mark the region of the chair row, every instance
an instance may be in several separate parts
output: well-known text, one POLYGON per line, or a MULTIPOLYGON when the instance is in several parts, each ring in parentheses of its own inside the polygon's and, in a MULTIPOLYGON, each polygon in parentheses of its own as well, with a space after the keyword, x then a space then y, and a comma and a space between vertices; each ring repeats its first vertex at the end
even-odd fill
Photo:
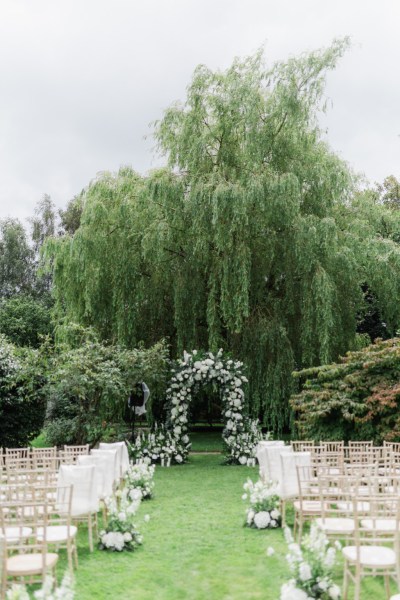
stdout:
MULTIPOLYGON (((6 546, 4 571, 7 575, 4 579, 24 577, 31 575, 41 579, 55 568, 58 554, 48 551, 49 544, 67 548, 69 569, 73 570, 73 562, 77 567, 78 561, 75 540, 78 522, 87 522, 90 551, 93 551, 93 534, 98 533, 97 514, 106 497, 111 496, 120 484, 121 478, 129 466, 128 452, 124 443, 100 444, 99 449, 92 450, 90 454, 77 453, 75 459, 68 464, 61 464, 58 471, 46 468, 38 469, 25 469, 19 468, 5 472, 0 487, 0 523, 6 546)), ((2 599, 6 592, 2 589, 2 599)))

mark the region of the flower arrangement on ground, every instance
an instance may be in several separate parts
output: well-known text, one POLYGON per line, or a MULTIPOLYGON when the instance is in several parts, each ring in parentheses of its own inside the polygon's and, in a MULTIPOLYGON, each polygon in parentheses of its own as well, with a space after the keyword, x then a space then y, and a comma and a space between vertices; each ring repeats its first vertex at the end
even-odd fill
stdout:
POLYGON ((134 444, 129 445, 131 458, 137 461, 142 461, 147 464, 156 463, 160 463, 164 466, 169 466, 173 461, 179 464, 183 462, 188 454, 191 445, 188 434, 183 435, 178 439, 171 430, 168 430, 164 425, 158 426, 156 424, 153 432, 147 434, 143 433, 139 433, 135 440, 134 444))
MULTIPOLYGON (((41 589, 33 592, 33 598, 36 600, 74 600, 75 595, 74 590, 74 582, 68 571, 64 576, 61 585, 54 589, 54 579, 50 576, 46 577, 46 578, 41 589)), ((13 584, 11 588, 6 593, 6 600, 30 600, 31 597, 24 585, 17 584, 13 584)))
POLYGON ((249 500, 250 504, 246 511, 246 525, 257 529, 276 528, 281 525, 281 514, 279 509, 280 499, 277 484, 271 481, 267 483, 260 480, 255 483, 249 478, 243 486, 245 492, 242 497, 243 500, 249 500))
POLYGON ((128 491, 128 496, 137 489, 141 490, 142 500, 150 499, 152 497, 154 486, 154 481, 153 479, 155 470, 155 466, 144 463, 139 464, 131 464, 125 474, 125 486, 128 491))
POLYGON ((101 531, 99 535, 99 549, 119 552, 126 551, 133 551, 142 544, 143 538, 133 521, 134 516, 141 503, 142 495, 139 489, 125 489, 116 496, 106 501, 108 516, 108 520, 106 528, 101 531))
POLYGON ((243 418, 241 431, 236 432, 236 435, 232 435, 228 426, 230 425, 229 420, 223 433, 223 440, 227 450, 226 462, 229 463, 251 466, 255 466, 256 462, 255 458, 257 445, 263 437, 260 429, 258 420, 251 420, 247 418, 243 418))
POLYGON ((336 547, 330 546, 326 536, 316 525, 312 523, 309 535, 305 536, 301 545, 294 542, 291 532, 287 527, 285 531, 285 537, 288 544, 289 551, 286 557, 293 578, 281 587, 280 600, 339 600, 341 596, 340 588, 333 582, 332 574, 336 559, 336 547))

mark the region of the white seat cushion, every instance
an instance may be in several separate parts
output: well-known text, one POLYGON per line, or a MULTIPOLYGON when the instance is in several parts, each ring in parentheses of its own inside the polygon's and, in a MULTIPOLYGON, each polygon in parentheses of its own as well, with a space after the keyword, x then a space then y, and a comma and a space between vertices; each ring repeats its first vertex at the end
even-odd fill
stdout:
POLYGON ((294 504, 294 508, 298 511, 302 510, 303 512, 315 514, 315 513, 319 514, 322 510, 322 505, 320 501, 311 501, 313 500, 303 501, 302 503, 298 500, 297 500, 292 504, 294 504))
MULTIPOLYGON (((353 512, 353 503, 351 502, 345 502, 339 501, 337 504, 338 509, 345 512, 353 512)), ((361 501, 357 503, 357 508, 358 512, 369 512, 370 508, 370 503, 361 501)))
MULTIPOLYGON (((68 540, 68 526, 57 525, 59 526, 48 526, 46 529, 46 538, 48 543, 56 543, 66 541, 68 540)), ((69 538, 75 537, 77 533, 77 527, 72 525, 69 528, 69 538)), ((37 528, 37 536, 38 541, 43 541, 43 528, 37 528)))
POLYGON ((345 534, 353 532, 355 528, 355 524, 353 519, 336 517, 328 517, 326 518, 317 518, 316 521, 318 527, 322 530, 327 533, 343 533, 345 534))
POLYGON ((362 519, 361 522, 362 527, 366 529, 381 531, 394 532, 396 529, 396 519, 362 519))
POLYGON ((26 539, 32 535, 32 529, 28 527, 5 527, 5 533, 6 541, 9 543, 16 543, 22 539, 26 539))
MULTIPOLYGON (((360 546, 360 564, 365 567, 372 568, 387 568, 395 566, 396 562, 396 556, 393 549, 381 546, 374 546, 360 546)), ((349 562, 354 563, 357 561, 357 548, 354 546, 345 546, 342 550, 344 556, 349 562)))
MULTIPOLYGON (((43 554, 33 554, 21 554, 15 555, 7 559, 7 575, 16 577, 24 575, 32 575, 41 573, 43 565, 43 554)), ((46 570, 52 569, 58 561, 58 555, 54 553, 47 553, 45 556, 45 564, 46 570)))
POLYGON ((396 595, 391 597, 390 600, 400 600, 400 594, 396 594, 396 595))

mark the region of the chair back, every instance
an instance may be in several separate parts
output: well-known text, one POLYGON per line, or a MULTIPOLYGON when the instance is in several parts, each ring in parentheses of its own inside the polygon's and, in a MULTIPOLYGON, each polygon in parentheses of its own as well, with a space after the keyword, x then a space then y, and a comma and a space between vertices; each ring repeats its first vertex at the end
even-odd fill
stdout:
POLYGON ((104 499, 112 495, 113 491, 115 463, 115 461, 113 453, 108 453, 106 454, 93 454, 88 456, 82 455, 78 457, 78 466, 94 465, 97 473, 97 486, 99 498, 104 499))
POLYGON ((96 473, 94 465, 81 466, 73 465, 60 465, 58 487, 73 486, 72 503, 71 513, 73 518, 90 514, 97 513, 99 509, 99 500, 97 486, 96 473))
POLYGON ((57 447, 53 447, 45 448, 32 448, 31 458, 32 462, 32 467, 35 469, 47 469, 56 470, 59 466, 58 464, 57 447))
POLYGON ((311 451, 315 445, 315 441, 313 440, 294 440, 296 441, 291 441, 290 444, 294 452, 304 452, 311 451))
POLYGON ((299 496, 299 487, 296 467, 311 467, 311 452, 281 452, 280 455, 281 470, 280 493, 283 499, 295 498, 299 496))
POLYGON ((64 445, 63 450, 59 452, 59 456, 61 464, 76 464, 78 455, 88 455, 90 450, 89 443, 84 445, 64 445))
POLYGON ((112 465, 113 479, 115 483, 119 482, 121 478, 121 470, 118 449, 109 450, 91 449, 91 456, 101 456, 109 459, 109 460, 112 465))
POLYGON ((99 450, 118 450, 119 459, 120 477, 123 477, 129 467, 129 455, 126 443, 122 441, 123 442, 107 443, 99 443, 99 450))

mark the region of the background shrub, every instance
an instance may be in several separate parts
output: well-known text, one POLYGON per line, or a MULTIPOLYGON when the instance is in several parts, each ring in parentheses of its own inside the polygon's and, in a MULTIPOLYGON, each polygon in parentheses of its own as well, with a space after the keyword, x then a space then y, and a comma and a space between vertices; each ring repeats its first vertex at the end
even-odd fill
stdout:
POLYGON ((28 349, 19 349, 7 341, 5 337, 0 334, 0 445, 4 447, 24 447, 41 432, 44 420, 46 405, 45 395, 47 378, 46 377, 45 358, 39 351, 28 349))
MULTIPOLYGON (((137 382, 144 380, 151 389, 151 397, 154 401, 164 390, 167 365, 167 349, 165 343, 161 342, 148 349, 143 348, 128 350, 121 347, 100 342, 91 330, 85 330, 76 326, 71 335, 71 328, 65 338, 69 341, 58 347, 52 361, 49 378, 45 434, 48 443, 58 445, 73 443, 79 444, 88 443, 92 444, 116 435, 119 427, 124 424, 127 402, 130 392, 137 382), (73 348, 75 341, 80 342, 73 348)), ((145 406, 151 416, 151 401, 145 406)))
POLYGON ((358 351, 350 352, 338 363, 304 370, 294 374, 303 391, 291 397, 291 405, 295 412, 298 435, 304 438, 321 439, 355 439, 372 439, 379 444, 384 440, 400 441, 400 337, 384 341, 380 340, 358 351))

